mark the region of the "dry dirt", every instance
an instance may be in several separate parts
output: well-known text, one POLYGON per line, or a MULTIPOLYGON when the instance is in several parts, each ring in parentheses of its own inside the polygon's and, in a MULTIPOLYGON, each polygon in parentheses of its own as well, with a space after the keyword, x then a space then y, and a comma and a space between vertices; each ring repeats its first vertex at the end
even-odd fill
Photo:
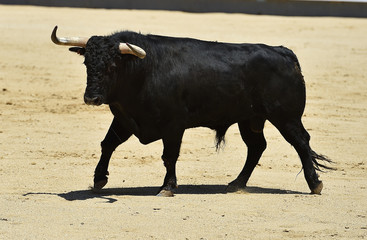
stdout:
POLYGON ((221 13, 199 14, 175 12, 29 7, 0 5, 0 120, 0 180, 2 187, 0 194, 0 239, 367 239, 367 162, 366 158, 367 116, 367 19, 340 18, 259 16, 221 13), (54 45, 49 38, 54 25, 59 25, 59 35, 74 36, 106 35, 115 31, 128 29, 141 32, 231 42, 261 42, 271 45, 284 45, 294 50, 300 61, 306 81, 308 98, 303 120, 312 137, 311 145, 315 151, 329 156, 336 164, 337 171, 320 173, 325 186, 322 195, 311 195, 304 179, 300 161, 294 150, 270 123, 266 124, 265 134, 268 142, 268 147, 248 184, 248 192, 224 194, 225 185, 235 178, 241 169, 246 156, 246 148, 241 140, 236 125, 230 128, 225 149, 217 153, 214 146, 214 134, 210 129, 199 128, 186 131, 177 168, 180 188, 174 198, 163 198, 154 196, 162 182, 165 170, 161 160, 162 145, 160 141, 144 146, 134 137, 118 148, 111 161, 109 183, 100 195, 90 191, 94 168, 99 158, 100 144, 113 118, 107 106, 89 107, 83 103, 86 75, 82 57, 68 51, 66 47, 54 45))

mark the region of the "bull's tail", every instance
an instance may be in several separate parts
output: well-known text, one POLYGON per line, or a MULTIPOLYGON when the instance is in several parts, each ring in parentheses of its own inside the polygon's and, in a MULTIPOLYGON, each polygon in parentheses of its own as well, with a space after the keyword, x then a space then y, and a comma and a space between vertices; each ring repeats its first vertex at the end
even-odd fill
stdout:
POLYGON ((327 157, 323 155, 320 155, 315 152, 312 150, 311 149, 311 154, 314 167, 317 171, 319 171, 323 172, 324 169, 329 170, 336 170, 336 168, 331 167, 324 165, 324 162, 325 162, 330 164, 335 163, 327 157), (321 160, 323 163, 320 163, 316 160, 321 160))

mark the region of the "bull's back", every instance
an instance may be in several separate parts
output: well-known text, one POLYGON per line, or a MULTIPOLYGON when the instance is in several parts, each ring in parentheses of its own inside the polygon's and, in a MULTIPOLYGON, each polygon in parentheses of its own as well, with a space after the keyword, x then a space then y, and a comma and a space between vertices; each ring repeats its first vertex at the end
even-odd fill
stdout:
POLYGON ((169 71, 161 78, 162 86, 170 96, 176 107, 180 106, 180 111, 188 126, 216 125, 225 122, 229 124, 243 120, 257 114, 269 115, 279 106, 302 115, 304 105, 305 93, 303 79, 297 58, 292 51, 284 47, 273 47, 261 44, 234 44, 210 42, 195 40, 182 41, 168 49, 170 58, 161 61, 163 68, 169 71))

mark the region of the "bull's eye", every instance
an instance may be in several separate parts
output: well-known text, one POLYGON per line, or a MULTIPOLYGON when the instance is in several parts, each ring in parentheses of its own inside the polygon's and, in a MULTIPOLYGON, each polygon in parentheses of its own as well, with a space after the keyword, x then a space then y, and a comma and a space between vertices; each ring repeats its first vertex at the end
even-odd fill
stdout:
POLYGON ((116 69, 117 65, 114 63, 112 63, 112 64, 108 66, 107 71, 110 73, 114 71, 116 69))

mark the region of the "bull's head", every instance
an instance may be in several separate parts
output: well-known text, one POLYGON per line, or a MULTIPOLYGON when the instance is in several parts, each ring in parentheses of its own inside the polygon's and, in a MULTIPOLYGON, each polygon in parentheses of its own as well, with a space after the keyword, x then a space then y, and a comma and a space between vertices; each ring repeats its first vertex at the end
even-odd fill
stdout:
POLYGON ((91 105, 100 105, 105 103, 109 103, 111 94, 110 93, 117 84, 116 73, 117 75, 116 64, 117 54, 130 54, 143 59, 146 55, 145 51, 140 47, 127 43, 119 43, 118 50, 114 50, 118 47, 114 41, 107 37, 100 37, 94 36, 90 38, 72 37, 59 38, 56 36, 57 26, 55 26, 50 39, 56 44, 61 45, 72 46, 69 50, 77 53, 85 57, 84 63, 87 69, 87 85, 84 97, 85 103, 91 105))

